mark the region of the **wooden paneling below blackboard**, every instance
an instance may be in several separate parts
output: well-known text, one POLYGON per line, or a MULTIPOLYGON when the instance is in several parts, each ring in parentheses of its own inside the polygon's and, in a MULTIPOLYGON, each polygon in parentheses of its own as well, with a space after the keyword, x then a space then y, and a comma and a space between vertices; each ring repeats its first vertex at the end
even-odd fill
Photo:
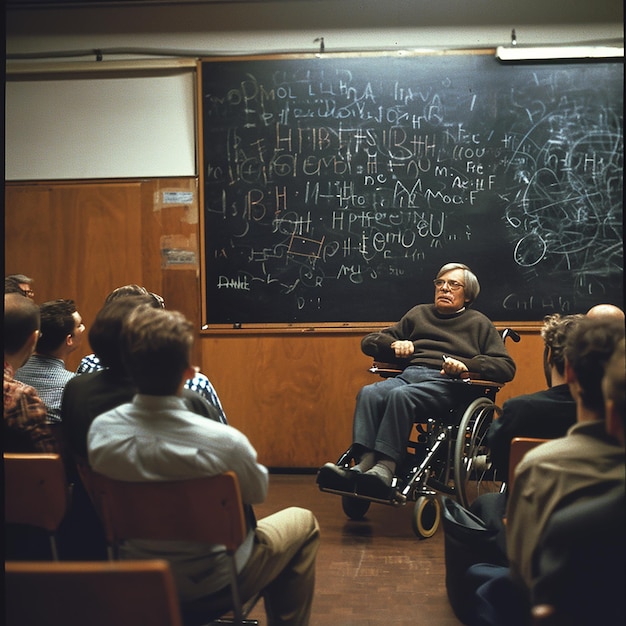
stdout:
POLYGON ((432 280, 439 267, 450 260, 467 263, 477 274, 483 288, 475 306, 494 320, 533 321, 550 312, 583 312, 598 301, 622 305, 623 64, 610 62, 503 65, 490 53, 320 55, 206 59, 201 64, 204 324, 212 326, 354 324, 397 319, 415 303, 432 301, 432 280))

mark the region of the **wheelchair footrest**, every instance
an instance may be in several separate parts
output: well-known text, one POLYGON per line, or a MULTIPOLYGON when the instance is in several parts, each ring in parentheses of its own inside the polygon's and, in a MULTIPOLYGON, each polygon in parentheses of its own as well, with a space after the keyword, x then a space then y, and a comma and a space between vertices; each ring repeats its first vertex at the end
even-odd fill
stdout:
POLYGON ((366 500, 375 503, 394 506, 402 506, 406 504, 407 498, 402 493, 397 490, 387 499, 383 499, 359 494, 353 491, 349 492, 330 489, 328 488, 320 487, 320 491, 340 496, 362 500, 366 500))
POLYGON ((364 474, 359 476, 356 485, 355 492, 361 496, 378 500, 392 500, 397 482, 397 478, 393 478, 392 482, 389 486, 377 476, 369 474, 364 474))
POLYGON ((333 465, 329 463, 322 467, 318 473, 317 482, 320 491, 348 497, 362 499, 385 504, 397 505, 406 504, 407 498, 400 492, 398 478, 394 477, 390 486, 386 486, 382 481, 375 479, 370 481, 368 476, 333 465))

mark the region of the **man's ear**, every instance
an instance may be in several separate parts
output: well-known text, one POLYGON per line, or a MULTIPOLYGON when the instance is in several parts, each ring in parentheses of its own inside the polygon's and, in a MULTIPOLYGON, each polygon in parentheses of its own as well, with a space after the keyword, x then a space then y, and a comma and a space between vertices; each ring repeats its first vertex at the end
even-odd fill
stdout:
POLYGON ((184 373, 184 381, 191 379, 196 375, 197 371, 196 367, 189 365, 186 369, 184 373))
POLYGON ((25 345, 27 345, 29 349, 30 353, 31 353, 35 350, 36 346, 37 343, 40 336, 40 332, 39 330, 35 330, 28 339, 25 345))
POLYGON ((20 366, 25 364, 34 352, 40 335, 39 331, 35 330, 28 338, 19 352, 20 357, 23 361, 20 366))
POLYGON ((179 390, 179 394, 183 388, 186 381, 193 378, 197 374, 197 369, 193 366, 189 365, 184 371, 180 383, 179 390))
POLYGON ((553 353, 552 349, 550 346, 546 346, 545 349, 545 358, 547 363, 550 364, 552 363, 553 353))

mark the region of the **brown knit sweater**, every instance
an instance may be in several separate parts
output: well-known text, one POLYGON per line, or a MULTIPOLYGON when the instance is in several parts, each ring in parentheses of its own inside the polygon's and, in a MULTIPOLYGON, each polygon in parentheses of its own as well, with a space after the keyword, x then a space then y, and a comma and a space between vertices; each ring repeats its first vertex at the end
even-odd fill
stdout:
POLYGON ((498 331, 489 319, 480 312, 470 309, 466 309, 457 314, 447 315, 439 313, 433 304, 422 304, 414 307, 405 314, 399 322, 379 332, 371 333, 362 339, 361 345, 363 353, 378 360, 406 365, 420 365, 439 369, 442 364, 442 355, 450 356, 464 363, 470 372, 478 374, 482 378, 504 383, 513 379, 516 368, 514 361, 509 355, 498 331), (414 353, 405 360, 396 358, 391 345, 395 340, 411 340, 415 347, 414 353))

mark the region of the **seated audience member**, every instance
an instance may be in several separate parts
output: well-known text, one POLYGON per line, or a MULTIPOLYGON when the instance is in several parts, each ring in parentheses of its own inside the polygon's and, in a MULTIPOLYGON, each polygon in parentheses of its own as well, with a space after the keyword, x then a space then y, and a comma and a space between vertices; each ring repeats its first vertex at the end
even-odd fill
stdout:
MULTIPOLYGON (((133 310, 126 322, 123 334, 123 355, 131 376, 139 391, 132 401, 97 417, 91 426, 88 437, 89 464, 97 471, 118 480, 137 481, 162 481, 208 476, 231 470, 237 474, 244 502, 251 504, 265 500, 268 484, 267 469, 258 463, 256 452, 244 435, 228 425, 200 418, 188 410, 180 397, 184 382, 194 373, 190 363, 193 334, 192 324, 181 313, 141 306, 133 310)), ((314 590, 315 562, 319 541, 319 527, 311 511, 293 507, 260 520, 255 528, 250 527, 248 537, 237 553, 238 576, 244 601, 262 590, 269 622, 273 625, 308 625, 314 590)), ((216 554, 209 544, 140 540, 126 541, 122 548, 123 558, 165 558, 170 562, 184 611, 229 610, 231 604, 224 554, 216 554)))
POLYGON ((562 507, 576 503, 591 502, 624 484, 625 462, 623 445, 607 432, 602 384, 605 367, 617 346, 624 337, 624 324, 618 321, 592 318, 582 319, 568 338, 565 349, 566 377, 577 406, 577 422, 564 437, 547 442, 528 452, 516 468, 514 485, 508 499, 506 519, 508 568, 482 564, 471 566, 467 574, 468 585, 476 589, 473 626, 521 625, 527 623, 532 589, 535 582, 539 541, 552 515, 562 507))
MULTIPOLYGON (((199 372, 195 372, 193 377, 185 382, 185 387, 191 391, 195 392, 204 398, 217 409, 220 415, 220 420, 224 423, 228 423, 225 414, 217 393, 208 378, 203 374, 199 372)), ((117 288, 109 293, 105 300, 105 305, 121 297, 134 296, 148 296, 153 299, 155 306, 166 307, 163 298, 157 294, 150 292, 143 287, 135 284, 129 284, 117 288)), ((79 365, 77 369, 77 374, 89 373, 102 369, 102 365, 97 355, 93 354, 84 357, 79 365)))
POLYGON ((41 332, 34 353, 23 366, 16 371, 15 378, 20 381, 35 388, 47 407, 49 422, 61 422, 61 399, 66 383, 76 375, 65 368, 65 362, 68 355, 81 346, 85 327, 73 300, 59 299, 40 304, 41 332))
MULTIPOLYGON (((131 401, 137 390, 124 365, 121 352, 121 333, 124 322, 133 310, 140 305, 159 306, 149 295, 114 298, 99 311, 88 334, 90 344, 102 366, 96 371, 74 377, 67 383, 61 404, 62 426, 65 440, 69 451, 78 459, 87 459, 87 435, 90 425, 97 416, 104 412, 131 401)), ((201 416, 220 421, 221 417, 217 409, 198 394, 185 389, 182 396, 189 410, 201 416)))
MULTIPOLYGON (((504 403, 501 416, 492 422, 487 435, 492 465, 505 480, 508 475, 511 440, 515 437, 530 437, 551 439, 565 436, 568 429, 576 423, 576 405, 566 381, 564 351, 567 338, 580 320, 584 319, 584 315, 570 315, 562 317, 558 314, 546 316, 541 333, 544 343, 543 363, 545 376, 548 389, 512 398, 504 403)), ((504 520, 508 493, 504 491, 499 493, 486 493, 479 496, 471 505, 470 511, 479 517, 487 527, 498 532, 496 543, 501 551, 502 560, 506 563, 506 544, 504 520)))
MULTIPOLYGON (((626 583, 625 488, 624 481, 615 488, 603 495, 562 507, 549 520, 540 541, 536 557, 536 576, 532 592, 532 600, 534 605, 547 604, 552 606, 560 623, 570 626, 584 626, 594 624, 605 626, 622 626, 626 623, 625 596, 626 583)), ((626 375, 625 344, 622 340, 608 363, 603 381, 605 404, 605 420, 607 431, 623 448, 625 444, 626 420, 625 401, 626 375)))
POLYGON ((33 289, 34 279, 21 274, 15 274, 5 277, 5 293, 14 292, 20 292, 25 296, 34 299, 35 293, 33 289))
MULTIPOLYGON (((33 351, 39 336, 40 313, 39 308, 32 300, 17 292, 11 292, 4 295, 4 371, 3 394, 4 416, 2 437, 3 451, 18 453, 61 453, 61 448, 47 420, 46 407, 34 388, 14 379, 14 372, 27 361, 33 351)), ((13 560, 44 560, 50 558, 49 538, 43 530, 26 525, 16 524, 5 524, 5 558, 13 560)))
POLYGON ((555 509, 565 503, 596 496, 620 484, 624 479, 624 450, 606 430, 604 401, 602 383, 605 367, 617 345, 624 336, 624 325, 617 321, 590 318, 581 321, 576 329, 568 339, 565 351, 567 380, 577 405, 577 424, 569 430, 567 436, 546 443, 527 453, 516 469, 514 486, 509 498, 507 513, 507 550, 512 574, 527 590, 531 589, 533 581, 532 565, 534 551, 547 520, 555 509))
POLYGON ((5 279, 5 287, 4 294, 13 293, 17 293, 26 297, 18 282, 15 278, 11 276, 7 276, 5 279))
POLYGON ((363 387, 357 397, 353 423, 353 442, 356 464, 348 470, 328 462, 319 470, 317 481, 320 486, 345 491, 354 491, 365 496, 386 498, 398 463, 404 456, 410 431, 416 419, 442 413, 452 408, 464 390, 459 387, 459 377, 466 372, 473 372, 486 379, 502 382, 511 381, 515 372, 515 364, 509 355, 497 330, 489 319, 477 311, 470 309, 480 290, 477 278, 467 266, 459 263, 448 263, 440 269, 434 281, 434 303, 415 306, 390 328, 364 336, 361 346, 364 353, 380 361, 399 363, 404 367, 402 374, 363 387))
POLYGON ((47 419, 46 407, 34 388, 14 379, 14 372, 22 366, 32 354, 39 336, 40 318, 39 308, 32 300, 17 293, 9 293, 4 295, 4 371, 3 394, 4 413, 3 430, 3 449, 7 452, 49 452, 60 453, 60 448, 47 419))
MULTIPOLYGON (((104 306, 118 299, 133 296, 144 296, 149 297, 154 300, 153 306, 164 306, 163 299, 159 296, 148 291, 146 288, 136 284, 129 284, 116 288, 105 297, 104 306)), ((99 358, 96 354, 90 354, 83 357, 76 371, 77 374, 83 374, 98 371, 104 368, 99 358)))
MULTIPOLYGON (((148 295, 135 295, 131 297, 114 298, 99 311, 88 335, 90 343, 103 367, 94 372, 73 377, 66 386, 61 405, 63 439, 67 450, 76 461, 83 462, 87 459, 87 435, 90 425, 97 416, 120 405, 131 401, 137 390, 122 361, 121 348, 121 334, 124 321, 135 308, 141 305, 160 307, 158 301, 148 295)), ((106 544, 101 526, 91 502, 74 468, 68 469, 68 474, 75 484, 71 510, 64 527, 63 540, 64 556, 77 560, 106 558, 106 544)), ((188 409, 202 417, 220 421, 221 417, 217 409, 197 393, 184 388, 182 396, 188 409)))
POLYGON ((569 428, 576 423, 576 407, 565 378, 564 347, 568 335, 574 328, 583 315, 568 315, 562 317, 558 314, 546 316, 541 333, 544 343, 543 366, 548 389, 511 398, 503 404, 501 416, 492 422, 487 435, 491 461, 494 468, 504 477, 508 476, 510 447, 512 439, 516 437, 527 437, 551 439, 564 436, 569 428))

